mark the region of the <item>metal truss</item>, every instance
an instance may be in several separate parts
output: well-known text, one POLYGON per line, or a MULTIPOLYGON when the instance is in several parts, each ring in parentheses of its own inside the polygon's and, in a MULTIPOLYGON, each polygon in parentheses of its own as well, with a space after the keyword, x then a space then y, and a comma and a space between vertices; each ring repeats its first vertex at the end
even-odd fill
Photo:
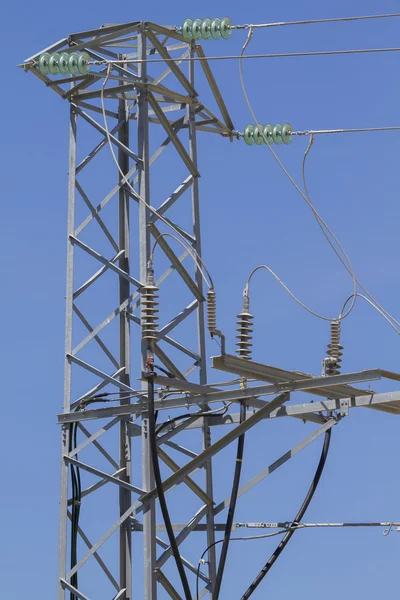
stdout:
POLYGON ((350 409, 360 406, 399 414, 400 392, 381 394, 354 388, 352 384, 387 378, 399 380, 398 375, 377 369, 358 373, 320 377, 278 369, 226 355, 213 358, 213 368, 258 381, 260 385, 207 384, 203 284, 201 271, 188 255, 194 250, 201 257, 199 178, 196 137, 198 130, 231 138, 234 127, 207 61, 201 59, 199 68, 215 105, 212 112, 199 98, 193 60, 186 75, 180 65, 180 59, 196 55, 205 59, 201 46, 187 43, 175 29, 144 22, 131 22, 73 34, 27 59, 22 65, 70 104, 70 131, 64 406, 59 418, 62 434, 58 600, 67 596, 84 600, 182 597, 175 575, 170 576, 172 548, 163 536, 165 523, 157 523, 158 497, 151 460, 146 379, 143 375, 149 350, 141 338, 141 296, 146 283, 153 242, 157 240, 157 285, 161 291, 161 320, 152 350, 162 372, 152 377, 159 390, 153 406, 159 412, 195 408, 184 421, 169 422, 157 437, 158 459, 163 465, 163 493, 178 491, 193 510, 190 520, 172 525, 192 590, 197 572, 202 585, 199 597, 212 597, 216 574, 215 533, 225 527, 215 519, 229 506, 230 494, 217 500, 213 488, 213 459, 239 436, 271 418, 288 417, 314 422, 318 427, 303 440, 239 488, 239 498, 345 417, 350 409), (53 78, 39 72, 37 61, 42 52, 79 51, 86 50, 97 65, 89 75, 53 78), (74 565, 69 562, 71 511, 75 501, 68 480, 72 469, 79 473, 83 483, 81 519, 78 526, 78 557, 74 565), (182 177, 158 204, 154 200, 165 187, 155 169, 168 148, 174 151, 173 161, 165 166, 171 176, 182 177), (221 415, 198 417, 194 412, 231 401, 234 408, 221 415), (319 401, 306 404, 287 404, 297 390, 321 397, 319 401), (183 252, 175 253, 175 242, 159 235, 171 231, 187 244, 183 252), (197 557, 195 562, 180 550, 190 536, 197 557), (240 423, 234 405, 244 401, 248 409, 246 419, 240 423), (230 425, 214 442, 210 428, 230 425), (179 438, 189 434, 197 449, 187 448, 179 438), (197 558, 210 545, 205 564, 198 570, 197 558), (143 537, 143 551, 137 552, 132 535, 143 537), (79 434, 77 444, 71 448, 71 432, 74 424, 79 434), (113 147, 118 169, 106 152, 109 144, 113 147), (194 477, 200 468, 204 472, 203 484, 194 477), (163 63, 146 62, 156 55, 163 63), (103 120, 102 95, 107 123, 103 120), (133 386, 134 376, 142 382, 133 386))

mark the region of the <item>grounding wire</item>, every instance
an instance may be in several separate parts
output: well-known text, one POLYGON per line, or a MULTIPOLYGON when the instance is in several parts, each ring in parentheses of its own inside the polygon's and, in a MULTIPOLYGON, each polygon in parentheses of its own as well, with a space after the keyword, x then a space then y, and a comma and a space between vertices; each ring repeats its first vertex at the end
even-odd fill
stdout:
MULTIPOLYGON (((314 216, 318 215, 319 222, 324 226, 340 249, 348 264, 348 269, 353 279, 353 302, 347 313, 348 315, 351 311, 356 300, 357 282, 352 265, 347 255, 336 236, 323 219, 313 205, 306 191, 303 191, 295 181, 272 148, 267 142, 263 129, 260 125, 255 115, 248 96, 244 81, 242 59, 239 62, 239 73, 242 90, 249 110, 260 131, 269 150, 284 173, 295 188, 309 206, 313 212, 314 216)), ((245 51, 253 35, 253 31, 250 27, 247 38, 242 48, 241 55, 243 57, 245 51)), ((311 137, 303 159, 303 165, 313 142, 313 138, 311 137)), ((333 321, 333 319, 325 317, 316 313, 307 307, 308 312, 312 313, 316 316, 325 320, 333 321)), ((338 254, 337 249, 333 250, 338 254)), ((306 306, 302 303, 303 309, 306 306)))
MULTIPOLYGON (((166 219, 155 209, 141 197, 130 183, 127 177, 123 172, 117 160, 111 141, 107 118, 105 110, 104 97, 104 93, 105 87, 108 81, 111 69, 111 65, 118 61, 108 62, 107 74, 102 84, 100 96, 104 123, 108 144, 114 161, 122 178, 122 182, 128 186, 133 193, 134 197, 138 199, 142 203, 165 224, 169 227, 183 239, 184 239, 178 228, 174 227, 174 225, 166 219)), ((185 242, 182 242, 189 253, 193 257, 191 253, 194 252, 197 258, 204 268, 206 268, 204 262, 196 250, 187 246, 185 242)), ((205 283, 209 288, 213 288, 212 278, 209 283, 205 278, 205 283)))

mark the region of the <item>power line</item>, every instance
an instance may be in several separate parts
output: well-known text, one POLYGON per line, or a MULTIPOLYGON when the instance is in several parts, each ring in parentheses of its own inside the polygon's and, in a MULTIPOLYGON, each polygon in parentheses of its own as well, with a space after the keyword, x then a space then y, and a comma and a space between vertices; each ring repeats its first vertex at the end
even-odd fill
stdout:
POLYGON ((356 128, 333 129, 317 130, 307 130, 295 132, 292 132, 292 135, 302 136, 331 134, 348 133, 372 132, 387 131, 395 131, 400 130, 400 126, 387 126, 385 127, 378 127, 356 128))
POLYGON ((266 59, 273 58, 305 57, 314 56, 343 55, 375 53, 381 53, 396 52, 400 51, 400 47, 391 47, 387 48, 373 48, 361 49, 339 50, 318 51, 287 53, 272 53, 248 55, 227 55, 202 57, 200 56, 179 58, 141 59, 115 60, 104 60, 90 61, 90 64, 98 65, 115 64, 130 64, 153 63, 163 63, 176 62, 176 63, 197 61, 236 60, 266 59))
POLYGON ((331 23, 355 21, 389 18, 396 17, 400 17, 400 13, 393 13, 391 14, 386 14, 372 15, 349 17, 329 18, 325 19, 309 20, 292 21, 284 22, 279 22, 262 24, 240 25, 233 25, 230 29, 250 29, 251 26, 253 29, 260 28, 265 28, 285 26, 298 25, 318 24, 325 23, 331 23))

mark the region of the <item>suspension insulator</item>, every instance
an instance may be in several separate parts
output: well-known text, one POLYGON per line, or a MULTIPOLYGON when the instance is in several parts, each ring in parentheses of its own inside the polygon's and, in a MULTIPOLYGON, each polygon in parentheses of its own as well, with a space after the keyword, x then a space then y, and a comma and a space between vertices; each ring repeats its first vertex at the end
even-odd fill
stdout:
POLYGON ((264 132, 264 137, 267 141, 268 145, 271 145, 273 142, 272 134, 273 130, 273 126, 271 124, 267 124, 264 128, 263 134, 264 132))
POLYGON ((59 55, 58 53, 54 53, 50 55, 49 64, 49 72, 53 75, 58 75, 60 71, 59 72, 59 67, 58 63, 59 59, 59 55))
POLYGON ((211 38, 211 19, 207 18, 202 21, 201 28, 201 34, 203 39, 207 41, 211 38))
POLYGON ((244 133, 244 139, 247 145, 252 145, 255 143, 254 136, 254 131, 255 129, 253 125, 249 125, 245 128, 244 133))
POLYGON ((228 39, 231 37, 232 33, 232 23, 230 18, 228 17, 224 17, 226 18, 223 18, 220 25, 220 29, 221 35, 223 39, 228 39))
POLYGON ((184 38, 187 42, 191 42, 193 38, 192 27, 193 23, 193 19, 186 19, 183 24, 182 27, 182 34, 184 38))
POLYGON ((213 335, 217 328, 216 304, 216 295, 214 289, 209 289, 207 296, 207 323, 208 329, 210 334, 213 335))
POLYGON ((287 145, 291 143, 293 138, 292 133, 292 128, 290 124, 287 123, 282 126, 282 133, 281 135, 283 143, 287 145))
POLYGON ((88 53, 84 52, 79 55, 78 62, 78 67, 79 73, 83 75, 87 75, 90 71, 90 57, 88 53))
POLYGON ((265 142, 264 141, 262 133, 262 128, 260 129, 257 125, 254 130, 253 137, 254 140, 257 145, 261 145, 265 142))
POLYGON ((221 39, 222 35, 221 34, 221 19, 217 18, 216 18, 212 20, 211 27, 211 35, 213 39, 217 40, 221 39))
POLYGON ((201 26, 202 28, 202 20, 200 19, 196 19, 193 21, 192 28, 192 38, 197 41, 201 39, 202 35, 201 26))
POLYGON ((265 125, 264 127, 260 126, 248 125, 244 128, 243 137, 247 145, 261 145, 266 142, 269 146, 273 143, 279 145, 283 143, 288 145, 292 142, 293 134, 292 126, 288 123, 284 125, 277 124, 273 126, 270 124, 265 125))
POLYGON ((237 315, 237 331, 238 335, 235 337, 239 340, 236 344, 237 348, 236 351, 238 356, 246 360, 250 360, 252 350, 251 348, 253 344, 251 343, 253 330, 253 321, 254 317, 249 313, 249 298, 245 295, 242 312, 237 315))
POLYGON ((64 75, 68 75, 69 73, 69 54, 65 52, 63 52, 62 54, 61 52, 58 62, 58 66, 61 74, 64 75))
POLYGON ((330 359, 326 365, 326 375, 335 375, 340 374, 341 365, 342 359, 341 359, 343 347, 340 343, 340 333, 341 325, 340 320, 333 320, 330 325, 330 342, 327 353, 330 357, 330 359))
POLYGON ((278 145, 282 143, 282 127, 280 124, 276 124, 273 129, 272 136, 274 143, 278 145))
POLYGON ((229 39, 232 34, 232 23, 230 17, 225 17, 222 19, 216 18, 212 20, 208 18, 202 20, 200 19, 185 19, 182 26, 179 30, 182 34, 186 42, 191 42, 200 40, 202 38, 205 40, 209 40, 212 38, 216 40, 225 39, 229 39))
POLYGON ((157 339, 158 312, 158 287, 154 285, 154 276, 152 270, 148 275, 146 286, 142 287, 141 298, 141 315, 142 339, 145 340, 153 341, 157 339))
POLYGON ((79 73, 78 63, 79 57, 78 53, 74 52, 70 54, 69 61, 69 69, 71 74, 74 75, 78 75, 79 73))
POLYGON ((40 56, 38 63, 38 67, 41 74, 46 75, 49 73, 49 65, 50 55, 49 53, 45 53, 40 56))
POLYGON ((86 75, 90 72, 91 67, 89 54, 86 52, 71 52, 73 53, 63 52, 60 54, 56 52, 51 54, 45 53, 39 57, 38 64, 39 71, 44 75, 50 74, 55 75, 61 74, 66 75, 70 74, 74 76, 79 74, 86 75))

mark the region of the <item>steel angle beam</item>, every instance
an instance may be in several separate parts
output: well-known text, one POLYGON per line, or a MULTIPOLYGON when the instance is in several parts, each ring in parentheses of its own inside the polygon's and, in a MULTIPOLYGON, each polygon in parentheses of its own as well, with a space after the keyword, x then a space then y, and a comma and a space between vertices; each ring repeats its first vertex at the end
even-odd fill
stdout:
MULTIPOLYGON (((310 375, 305 373, 285 370, 267 365, 250 361, 231 355, 220 355, 222 356, 212 357, 212 367, 219 370, 235 374, 241 376, 253 378, 259 380, 275 383, 276 382, 281 383, 313 379, 310 375)), ((320 388, 313 389, 311 393, 320 396, 326 397, 328 393, 330 397, 343 398, 366 394, 366 390, 361 390, 345 385, 338 385, 329 387, 329 390, 325 389, 321 381, 320 388)), ((381 374, 375 378, 380 380, 381 374)), ((379 370, 375 370, 379 373, 379 370)))

